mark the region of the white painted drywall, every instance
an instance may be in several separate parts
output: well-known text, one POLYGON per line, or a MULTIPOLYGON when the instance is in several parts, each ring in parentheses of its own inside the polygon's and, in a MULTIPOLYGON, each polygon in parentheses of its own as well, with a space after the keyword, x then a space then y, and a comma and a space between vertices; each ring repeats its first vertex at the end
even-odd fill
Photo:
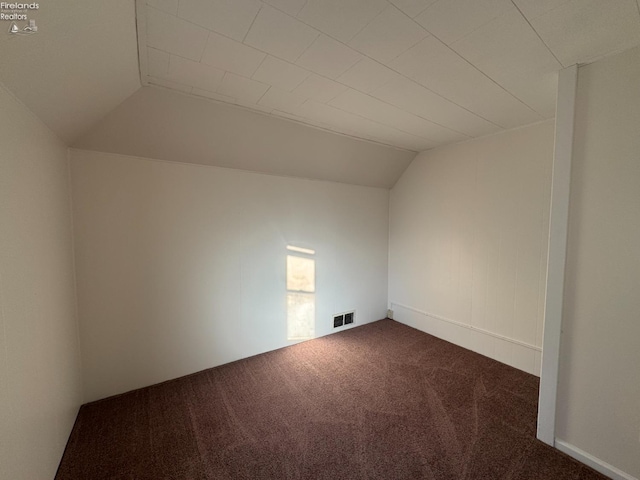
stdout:
POLYGON ((412 163, 392 190, 390 198, 390 231, 389 300, 397 320, 528 372, 539 375, 543 320, 547 249, 551 166, 552 162, 554 125, 552 120, 492 136, 422 153, 412 163))
POLYGON ((573 157, 562 340, 561 346, 556 438, 569 444, 635 477, 640 476, 640 272, 640 47, 579 68, 573 157))
POLYGON ((50 479, 54 476, 81 401, 81 379, 73 268, 72 235, 68 160, 66 146, 0 84, 0 478, 15 480, 50 479))
POLYGON ((77 150, 71 150, 79 308, 86 400, 93 400, 169 379, 291 344, 286 339, 286 291, 285 276, 287 243, 316 250, 316 336, 332 333, 332 314, 356 309, 356 325, 385 317, 387 294, 388 216, 388 190, 265 175, 214 167, 176 163, 77 150))
POLYGON ((111 112, 71 146, 79 149, 238 169, 277 175, 323 180, 367 186, 390 188, 417 154, 414 152, 337 134, 288 120, 254 112, 243 108, 154 87, 143 87, 111 112))

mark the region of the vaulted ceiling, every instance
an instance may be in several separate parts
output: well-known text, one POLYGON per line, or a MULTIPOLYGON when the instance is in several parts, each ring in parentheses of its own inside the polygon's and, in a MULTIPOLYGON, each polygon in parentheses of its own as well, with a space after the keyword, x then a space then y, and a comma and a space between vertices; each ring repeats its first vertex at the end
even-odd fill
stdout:
POLYGON ((640 43, 640 7, 635 0, 220 0, 138 0, 138 27, 142 81, 226 103, 237 104, 262 112, 415 151, 516 127, 554 117, 557 70, 640 43))
POLYGON ((0 81, 68 145, 88 149, 382 187, 391 187, 418 151, 552 118, 554 114, 557 70, 575 63, 583 63, 640 44, 640 0, 60 0, 42 3, 35 15, 39 31, 30 36, 9 35, 9 21, 0 23, 0 69, 0 81))

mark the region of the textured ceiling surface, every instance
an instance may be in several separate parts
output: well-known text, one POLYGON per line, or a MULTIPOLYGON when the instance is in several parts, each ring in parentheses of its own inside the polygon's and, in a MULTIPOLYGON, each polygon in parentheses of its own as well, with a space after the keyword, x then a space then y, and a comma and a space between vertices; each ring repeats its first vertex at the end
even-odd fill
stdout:
POLYGON ((604 55, 640 44, 640 6, 636 0, 195 0, 137 0, 141 81, 203 97, 233 104, 346 134, 414 151, 418 151, 519 126, 554 117, 557 70, 576 63, 585 63, 604 55))

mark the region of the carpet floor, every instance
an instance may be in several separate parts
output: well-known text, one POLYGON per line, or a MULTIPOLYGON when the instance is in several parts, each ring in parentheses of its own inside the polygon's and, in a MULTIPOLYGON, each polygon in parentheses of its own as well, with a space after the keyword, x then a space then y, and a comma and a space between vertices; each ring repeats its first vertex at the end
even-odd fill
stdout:
POLYGON ((239 361, 82 406, 57 474, 56 480, 267 479, 395 480, 406 479, 496 480, 555 479, 590 480, 605 477, 535 439, 538 384, 537 378, 388 319, 239 361))

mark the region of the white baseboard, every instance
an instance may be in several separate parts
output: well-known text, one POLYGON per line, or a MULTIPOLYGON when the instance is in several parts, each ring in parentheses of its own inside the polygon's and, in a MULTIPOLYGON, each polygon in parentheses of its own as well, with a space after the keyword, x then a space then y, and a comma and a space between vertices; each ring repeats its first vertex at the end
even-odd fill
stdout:
POLYGON ((393 310, 395 320, 455 344, 529 373, 540 376, 541 358, 541 348, 482 329, 394 302, 390 302, 389 308, 393 310))
POLYGON ((638 480, 638 479, 597 458, 573 445, 561 440, 557 439, 555 441, 555 447, 559 450, 586 465, 614 480, 638 480))

